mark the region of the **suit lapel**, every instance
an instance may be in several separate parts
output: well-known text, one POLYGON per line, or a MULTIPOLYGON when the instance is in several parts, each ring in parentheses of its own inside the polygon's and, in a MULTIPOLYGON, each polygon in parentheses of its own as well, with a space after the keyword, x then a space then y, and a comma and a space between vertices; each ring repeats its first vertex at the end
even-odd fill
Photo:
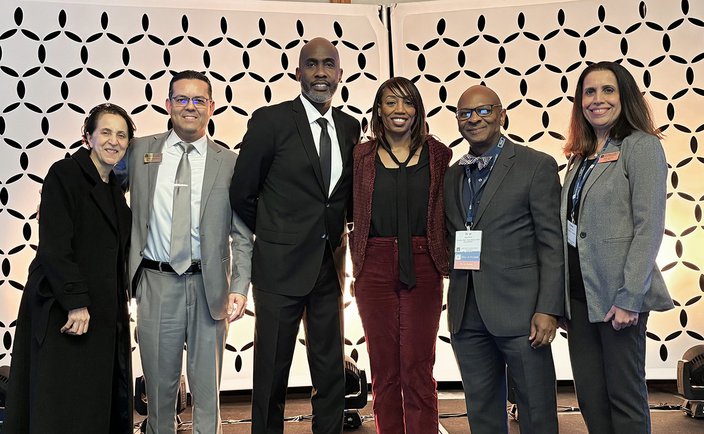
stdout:
POLYGON ((96 167, 90 157, 89 151, 80 150, 74 154, 74 158, 83 172, 89 177, 92 185, 90 192, 91 197, 103 215, 115 232, 118 230, 116 218, 116 214, 113 210, 112 198, 104 193, 108 190, 103 188, 103 182, 100 177, 96 167))
MULTIPOLYGON (((305 108, 299 98, 297 98, 292 101, 293 116, 305 151, 313 169, 316 178, 323 192, 324 186, 320 164, 320 160, 311 131, 310 124, 306 114, 305 108)), ((328 192, 324 192, 326 198, 328 192)))
POLYGON ((201 196, 201 200, 200 215, 202 220, 202 218, 205 208, 220 167, 222 161, 221 156, 222 148, 209 139, 208 139, 206 151, 206 159, 201 196))
MULTIPOLYGON (((592 172, 587 179, 584 185, 583 189, 581 193, 580 204, 581 204, 591 188, 595 183, 600 176, 604 173, 607 168, 611 166, 611 163, 601 163, 601 164, 597 162, 592 172)), ((606 148, 603 153, 613 152, 616 151, 620 151, 620 142, 615 142, 610 140, 606 148)))
POLYGON ((112 228, 117 232, 118 230, 116 215, 112 208, 114 208, 111 197, 105 195, 106 189, 99 187, 103 187, 99 184, 95 183, 91 191, 91 196, 112 228))
POLYGON ((460 214, 464 223, 467 219, 467 205, 464 201, 464 190, 466 180, 464 167, 457 164, 454 169, 453 176, 455 179, 450 181, 455 185, 456 191, 454 195, 456 199, 458 208, 460 209, 460 214))
POLYGON ((112 190, 113 201, 116 212, 118 233, 120 242, 119 242, 122 254, 124 255, 126 251, 128 241, 130 240, 131 214, 130 209, 128 208, 124 199, 124 195, 116 179, 113 179, 112 190))
POLYGON ((506 139, 504 146, 499 155, 495 165, 491 172, 486 185, 482 194, 481 199, 473 225, 476 226, 479 222, 485 211, 502 182, 505 177, 510 170, 514 163, 513 159, 515 155, 515 151, 514 144, 510 141, 506 139))
MULTIPOLYGON (((151 213, 152 205, 154 202, 154 195, 156 182, 159 168, 161 163, 146 163, 148 172, 149 192, 147 206, 149 217, 151 213)), ((156 154, 162 153, 162 158, 163 160, 164 146, 165 142, 171 131, 169 131, 162 135, 154 136, 152 140, 148 145, 147 153, 156 154)), ((134 157, 144 159, 144 155, 138 155, 134 157)))
POLYGON ((567 172, 563 184, 563 188, 561 194, 561 216, 562 220, 566 220, 567 206, 567 202, 569 199, 568 195, 569 193, 569 188, 574 179, 576 173, 582 160, 581 157, 572 157, 569 161, 567 165, 567 172))
MULTIPOLYGON (((332 114, 335 125, 336 133, 341 155, 342 163, 342 171, 344 172, 346 167, 348 167, 349 162, 352 152, 348 149, 352 144, 346 142, 345 126, 340 113, 336 108, 330 108, 333 110, 332 114)), ((332 190, 330 196, 335 193, 344 176, 340 176, 337 182, 332 190)))
POLYGON ((104 193, 108 190, 96 182, 91 191, 91 196, 95 202, 112 229, 117 233, 118 231, 118 225, 117 218, 111 197, 104 193))

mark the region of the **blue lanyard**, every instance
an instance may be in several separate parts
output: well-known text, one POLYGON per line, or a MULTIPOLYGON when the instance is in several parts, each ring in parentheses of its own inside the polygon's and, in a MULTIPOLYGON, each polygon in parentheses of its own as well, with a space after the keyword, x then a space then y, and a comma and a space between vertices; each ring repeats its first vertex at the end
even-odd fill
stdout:
POLYGON ((575 208, 580 199, 581 191, 588 177, 598 163, 599 160, 609 144, 610 139, 609 137, 593 163, 589 164, 582 164, 579 172, 575 181, 573 193, 571 197, 572 207, 570 218, 573 223, 575 222, 575 208))
POLYGON ((474 192, 471 177, 467 175, 467 180, 470 194, 470 198, 466 215, 466 227, 471 228, 474 218, 474 210, 473 206, 475 197, 483 190, 495 165, 501 150, 503 147, 506 140, 504 136, 501 136, 499 141, 496 146, 499 151, 496 155, 492 156, 492 162, 490 166, 489 171, 487 175, 478 187, 476 192, 474 192))

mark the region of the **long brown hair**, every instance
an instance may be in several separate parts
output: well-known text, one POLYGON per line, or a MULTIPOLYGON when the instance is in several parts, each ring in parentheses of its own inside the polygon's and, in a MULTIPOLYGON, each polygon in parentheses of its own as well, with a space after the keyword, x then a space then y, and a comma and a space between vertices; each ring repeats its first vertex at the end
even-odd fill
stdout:
POLYGON ((370 124, 370 130, 372 137, 376 138, 380 144, 385 143, 385 133, 383 123, 379 114, 379 109, 381 105, 382 94, 385 89, 389 89, 393 94, 400 98, 409 99, 416 110, 416 116, 413 124, 411 127, 411 142, 410 153, 412 154, 424 143, 427 134, 425 109, 419 92, 416 86, 409 80, 403 77, 393 77, 384 82, 378 89, 374 99, 370 124))
POLYGON ((603 61, 588 66, 580 75, 576 86, 567 140, 564 151, 567 156, 574 155, 584 156, 593 154, 596 150, 597 140, 595 132, 584 116, 582 109, 583 83, 588 74, 595 71, 611 71, 616 78, 622 109, 618 118, 612 127, 609 134, 611 138, 621 140, 636 130, 638 130, 661 137, 660 133, 654 125, 650 108, 634 79, 627 69, 615 62, 603 61))

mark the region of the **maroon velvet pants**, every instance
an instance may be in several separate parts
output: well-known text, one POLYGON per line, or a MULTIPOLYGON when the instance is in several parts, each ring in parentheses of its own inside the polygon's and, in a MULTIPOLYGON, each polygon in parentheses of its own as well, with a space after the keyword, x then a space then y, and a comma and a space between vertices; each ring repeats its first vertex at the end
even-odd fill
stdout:
POLYGON ((415 433, 425 434, 438 432, 438 409, 436 384, 433 374, 436 341, 442 304, 442 278, 435 267, 428 250, 425 237, 413 237, 412 244, 417 286, 410 290, 399 281, 398 246, 395 238, 384 238, 368 239, 364 265, 355 283, 356 301, 363 324, 370 361, 373 395, 373 407, 377 431, 382 434, 415 433))

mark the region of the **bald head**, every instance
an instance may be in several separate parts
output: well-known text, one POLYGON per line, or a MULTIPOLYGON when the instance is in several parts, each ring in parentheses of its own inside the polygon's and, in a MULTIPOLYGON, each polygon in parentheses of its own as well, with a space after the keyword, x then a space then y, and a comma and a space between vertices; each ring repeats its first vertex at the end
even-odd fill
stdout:
POLYGON ((500 99, 497 93, 490 88, 483 85, 474 85, 467 89, 461 96, 458 102, 458 108, 463 105, 463 101, 464 102, 471 99, 480 99, 491 105, 498 104, 500 105, 501 103, 500 99))
POLYGON ((323 114, 329 109, 333 97, 342 76, 338 51, 332 43, 324 38, 313 38, 302 47, 299 57, 299 65, 296 69, 296 79, 300 82, 303 96, 307 99, 323 114))
POLYGON ((501 135, 501 129, 505 121, 505 112, 502 108, 499 96, 491 89, 482 85, 476 85, 467 89, 458 100, 457 112, 472 113, 469 118, 458 117, 458 128, 460 133, 468 142, 472 152, 476 155, 480 155, 493 147, 498 141, 501 135), (477 112, 477 108, 489 109, 490 114, 481 117, 477 112))
POLYGON ((334 58, 339 59, 338 51, 334 45, 328 40, 324 38, 320 37, 316 37, 305 43, 300 52, 299 57, 299 65, 314 52, 320 49, 328 51, 331 53, 334 53, 334 58))

